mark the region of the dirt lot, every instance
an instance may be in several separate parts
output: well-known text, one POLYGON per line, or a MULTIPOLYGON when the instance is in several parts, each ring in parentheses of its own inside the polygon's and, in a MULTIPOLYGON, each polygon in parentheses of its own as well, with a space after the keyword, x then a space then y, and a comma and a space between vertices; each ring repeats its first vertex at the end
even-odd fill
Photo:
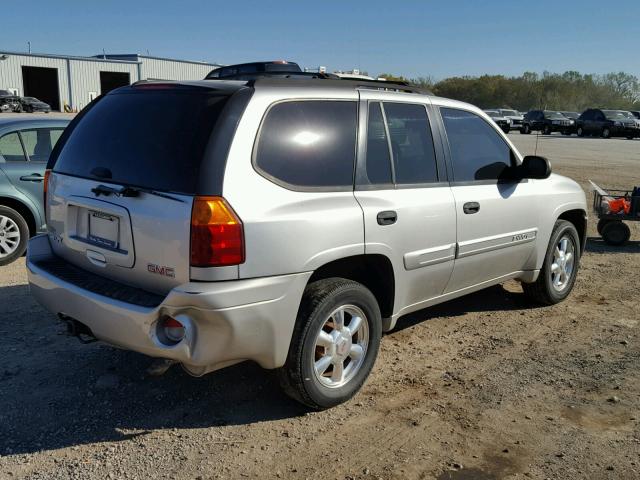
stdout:
MULTIPOLYGON (((607 248, 596 236, 593 220, 576 290, 567 302, 547 309, 529 305, 515 281, 403 318, 396 330, 384 337, 380 356, 369 381, 359 395, 346 405, 321 413, 306 411, 280 393, 273 375, 247 363, 194 380, 175 367, 159 379, 145 374, 149 358, 98 344, 84 345, 62 335, 62 327, 29 297, 23 261, 0 269, 0 478, 58 479, 151 478, 205 479, 272 478, 493 480, 522 478, 545 479, 640 479, 640 301, 640 227, 632 227, 634 241, 624 248, 607 248)), ((540 139, 537 152, 551 158, 555 171, 577 179, 586 190, 588 177, 607 185, 640 185, 640 141, 564 138, 556 135, 540 139)), ((510 136, 524 153, 534 153, 536 137, 516 134, 510 136)))

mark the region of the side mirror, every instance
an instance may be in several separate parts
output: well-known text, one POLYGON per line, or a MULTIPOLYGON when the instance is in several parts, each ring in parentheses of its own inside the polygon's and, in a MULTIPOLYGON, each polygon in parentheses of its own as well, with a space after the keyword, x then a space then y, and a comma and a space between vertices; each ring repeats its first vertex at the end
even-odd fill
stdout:
POLYGON ((525 156, 522 163, 518 168, 519 177, 523 179, 547 179, 551 174, 551 167, 547 158, 539 156, 525 156))

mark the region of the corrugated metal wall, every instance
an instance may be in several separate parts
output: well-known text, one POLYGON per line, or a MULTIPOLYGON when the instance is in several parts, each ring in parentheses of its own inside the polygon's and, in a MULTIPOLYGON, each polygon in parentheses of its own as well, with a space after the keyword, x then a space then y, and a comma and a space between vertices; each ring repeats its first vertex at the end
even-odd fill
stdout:
POLYGON ((142 79, 177 80, 202 80, 216 65, 170 60, 166 60, 141 56, 138 56, 141 63, 142 75, 142 79))
POLYGON ((91 93, 100 94, 100 72, 122 72, 129 73, 130 83, 143 79, 178 80, 195 80, 202 79, 214 68, 219 65, 132 55, 112 56, 107 55, 107 58, 53 56, 7 52, 0 52, 0 58, 7 57, 0 61, 0 89, 18 89, 18 95, 24 95, 22 67, 27 66, 53 68, 57 70, 59 96, 61 110, 66 104, 78 110, 90 103, 91 93))

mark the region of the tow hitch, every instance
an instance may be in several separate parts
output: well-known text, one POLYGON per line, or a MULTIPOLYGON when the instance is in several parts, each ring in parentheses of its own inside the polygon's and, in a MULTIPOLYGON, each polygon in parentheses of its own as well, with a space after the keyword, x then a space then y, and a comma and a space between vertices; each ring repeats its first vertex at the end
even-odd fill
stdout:
POLYGON ((94 336, 89 327, 78 321, 72 318, 61 313, 59 313, 58 316, 61 321, 66 325, 67 331, 67 335, 75 337, 83 344, 90 344, 99 340, 94 336))

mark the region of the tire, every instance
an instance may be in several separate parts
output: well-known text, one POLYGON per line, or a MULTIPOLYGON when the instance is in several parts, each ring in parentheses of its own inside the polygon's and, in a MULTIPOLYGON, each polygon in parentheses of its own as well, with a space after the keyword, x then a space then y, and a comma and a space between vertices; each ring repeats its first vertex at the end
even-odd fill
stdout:
POLYGON ((551 135, 552 133, 551 127, 548 125, 544 125, 542 133, 545 135, 551 135))
POLYGON ((580 253, 580 240, 576 229, 572 223, 564 220, 558 220, 554 227, 546 253, 544 262, 538 278, 534 283, 522 283, 524 294, 537 303, 545 305, 554 305, 566 299, 572 291, 579 268, 580 253), (562 250, 561 244, 567 242, 564 251, 566 256, 562 257, 557 254, 562 250), (557 260, 567 257, 568 252, 572 254, 571 261, 563 259, 564 265, 557 260))
POLYGON ((614 246, 620 246, 625 244, 629 240, 630 236, 630 229, 628 225, 621 221, 612 221, 603 227, 601 235, 604 241, 608 244, 614 246))
POLYGON ((607 139, 609 139, 611 136, 611 132, 609 128, 605 127, 602 131, 601 133, 601 137, 607 139))
POLYGON ((578 127, 577 129, 577 133, 578 137, 584 137, 585 135, 585 133, 583 127, 578 127))
POLYGON ((634 136, 627 136, 626 138, 629 140, 633 140, 634 138, 634 136))
POLYGON ((523 125, 525 126, 521 127, 520 132, 523 134, 530 134, 531 132, 530 126, 528 125, 523 125))
POLYGON ((508 134, 510 131, 510 127, 508 126, 506 126, 502 128, 503 132, 506 134, 508 134))
POLYGON ((600 219, 598 222, 597 227, 597 231, 602 237, 603 230, 606 225, 612 222, 616 221, 617 220, 605 219, 600 219))
POLYGON ((317 410, 329 408, 347 401, 357 393, 367 378, 375 362, 378 352, 382 331, 381 315, 377 301, 369 290, 357 282, 339 278, 330 278, 314 282, 307 286, 302 299, 293 333, 286 363, 278 372, 280 383, 285 393, 300 403, 317 410), (348 328, 357 316, 361 318, 357 333, 351 335, 348 328), (343 311, 343 329, 337 328, 334 312, 343 311), (356 345, 351 342, 355 339, 360 346, 360 356, 352 358, 351 353, 356 345), (337 379, 341 372, 335 368, 339 364, 344 365, 341 381, 337 379), (322 345, 320 334, 324 331, 326 346, 322 345), (329 360, 319 363, 324 358, 329 360))
POLYGON ((26 221, 18 212, 8 207, 0 206, 0 266, 8 265, 23 255, 26 249, 29 237, 29 229, 26 221))

